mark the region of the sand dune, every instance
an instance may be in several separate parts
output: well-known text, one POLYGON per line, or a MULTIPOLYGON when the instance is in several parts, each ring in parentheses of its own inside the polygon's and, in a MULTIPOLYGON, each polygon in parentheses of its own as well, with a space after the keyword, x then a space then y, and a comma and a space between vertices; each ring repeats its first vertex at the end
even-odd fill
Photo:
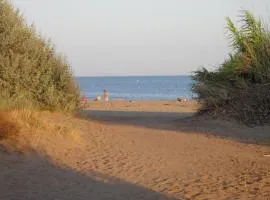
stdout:
POLYGON ((0 199, 155 199, 265 199, 270 198, 270 158, 263 156, 270 153, 270 127, 248 128, 237 124, 207 119, 201 119, 189 118, 196 109, 196 105, 192 103, 162 102, 124 102, 118 101, 104 104, 100 102, 91 104, 89 109, 83 112, 84 119, 66 118, 60 115, 56 115, 48 120, 55 123, 68 123, 80 131, 81 142, 74 142, 70 139, 56 138, 49 142, 46 138, 40 139, 38 145, 32 145, 38 155, 21 155, 1 153, 0 170, 0 178, 2 185, 0 189, 0 199))

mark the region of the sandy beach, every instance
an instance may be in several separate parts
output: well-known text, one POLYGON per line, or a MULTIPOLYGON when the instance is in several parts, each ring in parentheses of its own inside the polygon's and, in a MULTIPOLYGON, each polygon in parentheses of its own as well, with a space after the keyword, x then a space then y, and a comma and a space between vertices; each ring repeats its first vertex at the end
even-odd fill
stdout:
POLYGON ((138 101, 130 102, 121 100, 106 103, 100 102, 90 102, 89 108, 83 111, 80 118, 67 117, 60 114, 49 115, 47 123, 61 123, 79 130, 80 137, 77 141, 68 137, 58 137, 50 138, 50 133, 38 137, 26 138, 28 143, 35 153, 6 153, 4 149, 0 153, 0 178, 4 184, 0 186, 0 199, 91 199, 150 199, 260 199, 270 199, 270 158, 265 155, 270 155, 270 126, 250 128, 231 122, 226 122, 203 117, 192 117, 199 105, 194 102, 181 103, 176 101, 138 101))
POLYGON ((0 200, 270 200, 270 29, 269 16, 270 0, 252 1, 173 1, 126 1, 122 0, 106 1, 44 1, 0 0, 0 185, 0 200))

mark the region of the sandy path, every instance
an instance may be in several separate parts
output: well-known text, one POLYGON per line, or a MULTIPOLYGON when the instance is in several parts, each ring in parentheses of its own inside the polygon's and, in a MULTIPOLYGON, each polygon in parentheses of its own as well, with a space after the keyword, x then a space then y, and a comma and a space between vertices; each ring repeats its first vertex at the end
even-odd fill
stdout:
MULTIPOLYGON (((51 197, 59 197, 54 199, 266 199, 270 198, 270 159, 262 155, 270 152, 269 145, 254 144, 262 141, 269 144, 269 127, 251 129, 235 125, 231 123, 224 123, 213 121, 198 121, 192 122, 181 121, 181 118, 191 115, 194 109, 193 105, 159 102, 154 105, 147 103, 124 103, 118 102, 110 105, 94 104, 90 110, 83 112, 87 119, 74 122, 74 127, 80 128, 87 143, 80 146, 68 147, 60 142, 54 141, 54 145, 42 144, 53 161, 61 160, 69 170, 56 168, 50 164, 39 164, 33 166, 33 162, 24 161, 14 162, 13 169, 22 168, 31 169, 33 176, 29 177, 35 183, 36 195, 31 193, 28 199, 33 199, 44 194, 48 197, 38 199, 52 199, 51 197), (252 132, 257 131, 260 137, 257 141, 250 137, 252 132), (45 192, 41 189, 45 182, 47 186, 45 192), (202 134, 200 127, 205 131, 209 134, 202 134), (233 134, 241 136, 233 138, 233 134), (37 179, 42 181, 39 186, 37 179), (225 138, 213 136, 216 134, 225 138), (52 182, 50 174, 54 177, 52 182), (229 135, 223 134, 229 131, 229 135)), ((13 175, 14 171, 6 167, 7 174, 1 176, 14 187, 19 187, 21 192, 25 190, 18 182, 14 182, 7 177, 13 175)), ((19 171, 15 177, 23 177, 23 172, 19 171)), ((9 157, 1 160, 9 164, 9 157)), ((9 191, 10 187, 5 185, 4 191, 9 191)), ((3 195, 8 193, 0 193, 0 198, 5 199, 3 195)), ((13 197, 8 199, 21 199, 13 197)))
MULTIPOLYGON (((190 115, 191 110, 187 110, 181 114, 177 113, 165 112, 167 109, 155 113, 144 108, 136 112, 131 112, 129 107, 126 113, 123 107, 121 112, 110 112, 114 109, 93 110, 86 113, 90 118, 98 121, 103 127, 102 132, 92 132, 90 136, 93 147, 91 153, 90 164, 93 160, 97 161, 86 167, 93 166, 92 170, 115 176, 133 183, 137 183, 153 190, 173 197, 177 199, 185 198, 198 199, 222 199, 239 198, 243 199, 252 198, 263 199, 268 195, 270 198, 270 159, 262 156, 270 150, 268 146, 261 146, 250 144, 239 143, 228 139, 221 139, 207 135, 203 135, 199 133, 195 133, 179 131, 177 124, 179 117, 184 117, 190 115)), ((270 133, 265 130, 261 130, 265 134, 270 133)), ((242 127, 242 133, 247 131, 242 127)))

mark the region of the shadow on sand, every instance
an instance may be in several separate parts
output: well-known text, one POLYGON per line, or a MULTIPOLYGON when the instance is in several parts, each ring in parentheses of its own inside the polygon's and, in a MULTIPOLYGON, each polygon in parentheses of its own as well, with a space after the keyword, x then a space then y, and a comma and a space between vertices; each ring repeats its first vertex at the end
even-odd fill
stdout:
POLYGON ((4 153, 0 151, 0 178, 1 182, 0 193, 0 199, 7 200, 78 200, 126 200, 131 200, 144 199, 151 200, 167 199, 174 200, 174 198, 170 198, 156 192, 128 182, 96 173, 81 174, 69 168, 64 168, 53 164, 47 159, 32 155, 24 155, 4 153))
POLYGON ((125 111, 115 111, 93 110, 84 110, 83 115, 87 118, 93 120, 110 124, 119 124, 137 126, 153 129, 184 132, 187 133, 203 134, 209 136, 209 135, 218 137, 231 139, 240 142, 251 144, 270 145, 270 126, 265 126, 250 128, 249 127, 232 122, 229 122, 220 120, 216 120, 202 116, 194 116, 194 113, 185 113, 163 112, 147 112, 125 111))

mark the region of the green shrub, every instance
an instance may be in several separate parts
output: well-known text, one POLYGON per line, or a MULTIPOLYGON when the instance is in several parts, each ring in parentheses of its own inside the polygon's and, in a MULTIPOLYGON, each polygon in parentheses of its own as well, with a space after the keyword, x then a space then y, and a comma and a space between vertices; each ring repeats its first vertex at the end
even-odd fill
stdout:
POLYGON ((18 103, 19 102, 27 102, 39 108, 44 109, 70 111, 77 109, 79 100, 79 91, 73 76, 69 65, 66 60, 55 52, 54 47, 50 41, 39 36, 35 30, 34 26, 28 27, 25 21, 18 10, 16 10, 5 0, 0 0, 0 101, 8 101, 10 105, 14 102, 18 103))
POLYGON ((227 18, 227 25, 230 32, 229 38, 231 47, 233 48, 233 52, 225 62, 214 71, 208 71, 207 69, 203 68, 194 72, 193 76, 194 82, 192 89, 197 94, 198 98, 202 103, 201 113, 208 113, 212 115, 236 119, 245 123, 251 124, 266 123, 270 122, 270 33, 266 27, 264 27, 260 19, 256 19, 249 11, 243 11, 241 18, 239 29, 238 30, 230 18, 227 18))

